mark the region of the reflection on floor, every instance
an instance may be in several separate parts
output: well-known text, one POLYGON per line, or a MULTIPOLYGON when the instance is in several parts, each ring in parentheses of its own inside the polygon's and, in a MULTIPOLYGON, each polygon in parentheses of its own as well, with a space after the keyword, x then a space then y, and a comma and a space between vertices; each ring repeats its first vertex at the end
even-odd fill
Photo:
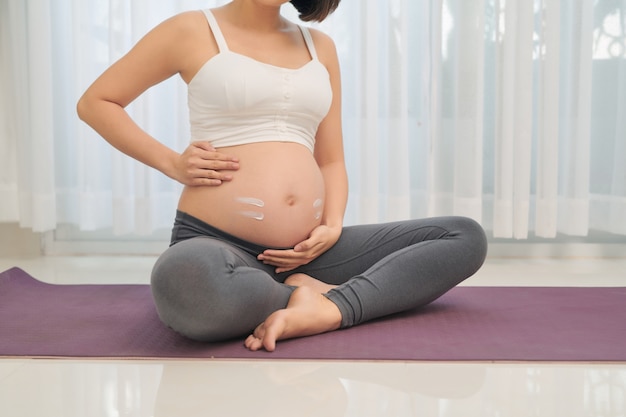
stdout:
MULTIPOLYGON (((444 417, 501 416, 602 416, 609 417, 626 416, 626 363, 503 363, 294 361, 218 361, 30 360, 17 358, 0 360, 0 408, 2 416, 84 417, 89 416, 158 416, 177 417, 214 416, 440 416, 444 417)), ((490 259, 482 270, 463 285, 626 286, 626 260, 510 260, 490 259)), ((146 283, 154 258, 144 257, 129 258, 80 257, 72 258, 0 259, 0 271, 16 265, 43 281, 58 283, 146 283)))

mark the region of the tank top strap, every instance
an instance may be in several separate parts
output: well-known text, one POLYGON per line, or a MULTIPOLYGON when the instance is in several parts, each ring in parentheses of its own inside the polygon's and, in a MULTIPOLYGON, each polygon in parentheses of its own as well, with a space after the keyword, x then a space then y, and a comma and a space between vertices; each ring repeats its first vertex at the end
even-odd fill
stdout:
POLYGON ((222 33, 218 23, 210 9, 204 9, 203 11, 207 19, 210 28, 212 32, 218 46, 220 52, 227 51, 229 50, 228 46, 222 33))
POLYGON ((314 60, 318 60, 318 58, 313 40, 310 32, 308 28, 303 26, 299 26, 300 29, 302 33, 307 47, 311 56, 314 60))

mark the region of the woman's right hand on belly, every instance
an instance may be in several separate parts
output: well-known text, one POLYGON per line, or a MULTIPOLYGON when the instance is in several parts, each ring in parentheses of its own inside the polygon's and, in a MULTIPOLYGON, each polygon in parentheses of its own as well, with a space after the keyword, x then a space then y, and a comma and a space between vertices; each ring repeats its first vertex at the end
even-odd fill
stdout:
POLYGON ((239 169, 239 162, 237 158, 217 152, 210 143, 206 141, 198 141, 190 144, 186 149, 179 157, 175 165, 175 179, 181 183, 188 186, 216 186, 221 185, 224 181, 228 181, 232 180, 232 175, 227 171, 235 171, 239 169))

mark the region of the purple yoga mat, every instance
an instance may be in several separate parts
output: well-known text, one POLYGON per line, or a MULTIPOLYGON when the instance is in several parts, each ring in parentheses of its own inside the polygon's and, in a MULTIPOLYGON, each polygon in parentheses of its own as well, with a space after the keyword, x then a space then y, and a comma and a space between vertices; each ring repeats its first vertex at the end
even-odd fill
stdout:
POLYGON ((53 285, 39 282, 17 267, 0 274, 0 356, 11 357, 186 358, 391 360, 484 361, 626 361, 626 288, 484 287, 457 287, 427 307, 363 324, 353 328, 315 336, 279 342, 276 352, 249 352, 243 347, 242 340, 213 344, 200 343, 187 340, 164 326, 159 320, 147 285, 53 285))

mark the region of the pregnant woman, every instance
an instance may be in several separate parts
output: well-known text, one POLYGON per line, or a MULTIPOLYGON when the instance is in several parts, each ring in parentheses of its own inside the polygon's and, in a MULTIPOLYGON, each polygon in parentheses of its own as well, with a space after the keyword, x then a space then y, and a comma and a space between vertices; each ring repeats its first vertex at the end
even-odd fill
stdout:
MULTIPOLYGON (((184 184, 173 228, 171 245, 159 258, 152 271, 151 287, 161 321, 188 338, 212 342, 246 336, 245 345, 252 350, 275 350, 277 340, 308 336, 347 327, 429 303, 477 271, 485 260, 486 240, 482 228, 472 220, 460 217, 433 218, 374 225, 342 226, 347 197, 347 182, 342 144, 340 71, 333 40, 319 31, 302 27, 282 17, 279 10, 288 0, 234 0, 219 8, 183 13, 161 23, 91 85, 77 104, 79 116, 117 149, 184 184), (187 83, 192 143, 181 155, 166 147, 137 126, 123 109, 147 89, 177 73, 187 83)), ((291 0, 304 21, 321 21, 336 9, 340 0, 291 0)))

